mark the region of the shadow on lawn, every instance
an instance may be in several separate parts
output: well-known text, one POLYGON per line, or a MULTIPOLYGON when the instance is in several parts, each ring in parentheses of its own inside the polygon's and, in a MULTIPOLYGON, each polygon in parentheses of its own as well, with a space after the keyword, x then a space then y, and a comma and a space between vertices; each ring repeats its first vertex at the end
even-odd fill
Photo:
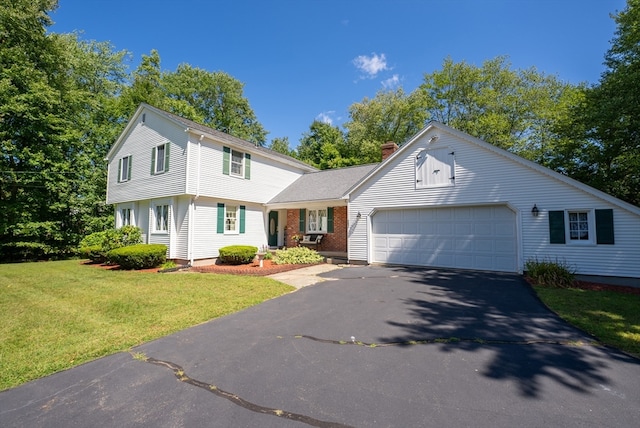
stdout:
POLYGON ((545 307, 522 277, 516 275, 465 271, 391 268, 403 276, 410 276, 414 282, 425 286, 414 298, 405 299, 403 303, 407 305, 410 313, 416 321, 410 325, 389 321, 389 324, 406 330, 406 335, 380 339, 381 342, 398 342, 407 343, 413 340, 440 338, 444 339, 440 345, 442 352, 491 350, 495 355, 481 373, 489 378, 515 381, 522 396, 535 397, 540 394, 544 377, 550 379, 574 391, 586 393, 599 385, 606 385, 608 381, 603 372, 611 358, 637 363, 634 359, 616 352, 604 352, 599 348, 592 345, 593 338, 567 324, 545 307))

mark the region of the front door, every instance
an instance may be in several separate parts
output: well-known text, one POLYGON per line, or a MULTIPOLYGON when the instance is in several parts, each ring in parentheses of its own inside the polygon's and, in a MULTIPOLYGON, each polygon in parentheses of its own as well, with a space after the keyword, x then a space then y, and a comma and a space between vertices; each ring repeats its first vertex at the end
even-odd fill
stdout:
POLYGON ((278 247, 278 211, 270 211, 268 217, 269 221, 268 228, 268 245, 271 247, 278 247))

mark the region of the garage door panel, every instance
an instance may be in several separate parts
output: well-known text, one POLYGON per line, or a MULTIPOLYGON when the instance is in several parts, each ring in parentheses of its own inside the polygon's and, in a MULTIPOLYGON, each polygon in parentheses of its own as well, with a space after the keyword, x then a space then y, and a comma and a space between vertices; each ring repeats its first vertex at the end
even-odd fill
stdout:
POLYGON ((517 255, 515 213, 505 206, 492 206, 490 207, 471 207, 395 210, 376 213, 372 218, 373 246, 372 256, 374 262, 441 267, 505 271, 512 272, 517 271, 517 255))

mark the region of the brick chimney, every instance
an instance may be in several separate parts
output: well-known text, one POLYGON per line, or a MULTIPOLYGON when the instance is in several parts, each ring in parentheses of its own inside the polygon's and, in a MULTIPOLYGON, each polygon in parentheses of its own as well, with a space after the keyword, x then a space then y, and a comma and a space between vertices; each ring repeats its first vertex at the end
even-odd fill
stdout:
POLYGON ((390 141, 381 145, 382 161, 386 160, 389 156, 390 156, 399 148, 397 144, 392 141, 390 141))

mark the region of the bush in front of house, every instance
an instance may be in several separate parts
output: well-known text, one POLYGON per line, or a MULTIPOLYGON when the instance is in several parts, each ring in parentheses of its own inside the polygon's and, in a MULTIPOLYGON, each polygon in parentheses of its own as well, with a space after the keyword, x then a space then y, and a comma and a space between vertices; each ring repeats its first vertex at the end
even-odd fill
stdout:
POLYGON ((547 259, 539 260, 535 258, 525 261, 525 272, 537 285, 561 288, 569 288, 574 284, 575 278, 575 270, 567 263, 563 261, 547 259))
POLYGON ((225 247, 219 249, 219 259, 222 263, 235 265, 251 263, 254 259, 258 251, 258 248, 254 246, 242 245, 233 245, 225 247))
POLYGON ((274 259, 275 264, 313 264, 323 262, 324 258, 316 251, 307 247, 292 247, 287 249, 277 250, 274 259))
POLYGON ((113 249, 141 243, 142 239, 142 232, 140 228, 129 225, 117 229, 113 229, 92 233, 81 240, 78 251, 81 256, 96 262, 104 262, 107 260, 106 256, 109 251, 113 249))
POLYGON ((107 262, 118 265, 123 269, 147 269, 157 267, 165 263, 167 249, 166 245, 160 244, 136 244, 111 250, 106 254, 107 262))

